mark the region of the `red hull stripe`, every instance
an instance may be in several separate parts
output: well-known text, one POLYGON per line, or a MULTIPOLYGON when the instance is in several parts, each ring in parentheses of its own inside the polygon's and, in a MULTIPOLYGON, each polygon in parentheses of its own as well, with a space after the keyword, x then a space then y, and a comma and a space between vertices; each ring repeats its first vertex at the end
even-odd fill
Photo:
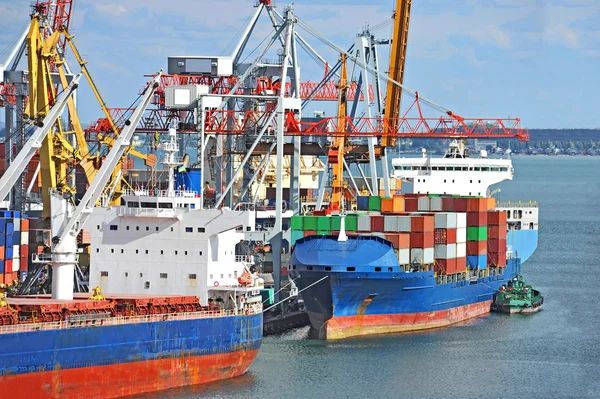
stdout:
POLYGON ((24 398, 30 399, 47 398, 88 398, 92 397, 113 398, 146 393, 179 387, 206 383, 238 376, 246 372, 258 354, 258 349, 245 351, 201 356, 174 358, 70 369, 7 376, 0 378, 0 385, 3 396, 11 399, 24 398))
POLYGON ((393 314, 346 316, 336 316, 326 322, 326 339, 339 339, 351 337, 376 334, 412 331, 446 326, 484 314, 489 313, 492 300, 466 305, 439 311, 425 312, 406 314, 393 314))

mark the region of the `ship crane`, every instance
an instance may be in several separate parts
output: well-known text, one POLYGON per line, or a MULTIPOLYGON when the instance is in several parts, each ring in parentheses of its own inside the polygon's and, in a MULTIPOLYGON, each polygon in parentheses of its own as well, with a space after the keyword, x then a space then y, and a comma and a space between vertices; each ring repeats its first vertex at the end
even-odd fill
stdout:
POLYGON ((66 200, 60 192, 53 191, 51 196, 52 216, 51 222, 52 246, 50 255, 39 255, 34 258, 34 262, 53 265, 52 294, 53 299, 66 300, 73 300, 73 278, 76 261, 77 244, 76 236, 95 207, 112 175, 115 168, 119 163, 122 155, 129 146, 137 125, 156 90, 159 84, 161 70, 148 86, 139 103, 115 142, 85 194, 74 211, 70 202, 66 200))

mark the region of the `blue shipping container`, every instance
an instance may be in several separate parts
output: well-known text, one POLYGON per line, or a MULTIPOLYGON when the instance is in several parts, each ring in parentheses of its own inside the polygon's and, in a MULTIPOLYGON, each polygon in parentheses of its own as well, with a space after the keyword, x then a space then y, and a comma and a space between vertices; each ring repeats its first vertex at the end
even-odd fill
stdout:
POLYGON ((12 217, 12 213, 11 211, 7 211, 4 210, 0 211, 0 218, 10 218, 12 217))
POLYGON ((13 236, 11 233, 10 235, 6 235, 5 246, 10 247, 12 247, 14 245, 13 236))
POLYGON ((8 245, 5 249, 5 258, 6 260, 10 260, 13 259, 13 248, 12 246, 8 247, 8 245))
POLYGON ((20 211, 13 211, 13 218, 20 218, 21 216, 21 215, 20 211))
POLYGON ((369 208, 369 196, 358 196, 357 205, 358 210, 368 210, 369 208))
POLYGON ((13 238, 13 245, 21 245, 21 232, 17 232, 12 236, 13 238))
POLYGON ((480 255, 478 256, 471 255, 467 256, 467 265, 470 270, 478 270, 485 269, 487 266, 487 255, 480 255))
POLYGON ((13 219, 9 219, 11 220, 11 222, 7 222, 6 227, 6 235, 13 234, 15 230, 14 231, 14 226, 13 219))
POLYGON ((5 264, 4 260, 0 260, 0 274, 6 273, 5 272, 5 264))
POLYGON ((6 242, 6 237, 4 232, 0 232, 0 246, 5 246, 6 242))

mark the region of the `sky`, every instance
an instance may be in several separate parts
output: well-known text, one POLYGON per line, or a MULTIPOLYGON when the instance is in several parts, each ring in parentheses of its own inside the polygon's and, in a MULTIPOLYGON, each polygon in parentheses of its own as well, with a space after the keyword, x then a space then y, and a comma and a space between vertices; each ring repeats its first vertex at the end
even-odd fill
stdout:
MULTIPOLYGON (((525 128, 600 128, 598 115, 600 84, 600 0, 414 0, 412 6, 404 86, 441 106, 467 118, 520 118, 525 128)), ((70 31, 109 107, 127 107, 135 100, 149 75, 167 66, 167 55, 230 55, 232 42, 254 11, 253 0, 101 0, 75 0, 70 31)), ((295 15, 340 47, 349 48, 358 33, 369 25, 377 38, 386 39, 392 35, 391 15, 396 2, 391 0, 297 0, 293 5, 295 15)), ((28 24, 31 0, 0 0, 0 64, 6 58, 13 42, 28 24)), ((261 18, 242 58, 252 62, 257 54, 247 54, 274 32, 266 12, 261 18)), ((88 88, 83 85, 80 95, 80 116, 84 123, 102 115, 88 88)), ((319 81, 324 70, 301 50, 299 59, 302 80, 319 81)), ((339 55, 300 28, 299 32, 329 63, 334 64, 339 55)), ((324 110, 330 115, 335 112, 335 104, 312 103, 310 110, 324 110)), ((387 71, 388 51, 382 47, 379 57, 381 70, 387 71)), ((280 13, 290 3, 276 2, 280 13)), ((411 104, 405 96, 404 108, 411 104)))

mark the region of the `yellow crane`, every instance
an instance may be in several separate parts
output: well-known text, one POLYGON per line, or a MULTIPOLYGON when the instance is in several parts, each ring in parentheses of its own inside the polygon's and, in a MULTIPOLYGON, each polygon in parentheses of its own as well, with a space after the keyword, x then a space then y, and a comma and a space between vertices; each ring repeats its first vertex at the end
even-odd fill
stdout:
MULTIPOLYGON (((346 138, 342 135, 338 135, 333 141, 328 152, 328 163, 332 165, 332 192, 329 207, 330 210, 340 210, 342 207, 342 200, 348 187, 347 182, 343 179, 344 163, 344 158, 346 143, 346 138)), ((341 68, 339 85, 338 108, 338 131, 342 132, 346 130, 347 104, 347 93, 349 86, 347 78, 347 74, 346 63, 347 55, 342 52, 340 62, 341 68)))
MULTIPOLYGON (((73 39, 64 28, 60 28, 47 38, 43 38, 39 15, 33 15, 26 41, 28 56, 29 82, 29 97, 24 118, 33 120, 39 123, 47 113, 57 95, 57 87, 53 84, 52 75, 54 69, 57 73, 63 88, 67 87, 68 81, 64 66, 65 59, 57 51, 57 45, 61 35, 65 37, 95 96, 116 135, 120 132, 116 127, 100 94, 81 56, 74 43, 73 39)), ((101 165, 101 154, 91 154, 76 109, 74 100, 70 98, 67 104, 72 131, 67 131, 59 118, 56 130, 49 133, 40 149, 40 171, 42 183, 43 217, 49 217, 50 205, 49 188, 54 188, 66 193, 74 193, 75 189, 68 184, 68 167, 74 167, 77 163, 83 168, 88 183, 92 181, 101 165), (67 137, 74 133, 77 147, 73 146, 67 137)), ((155 166, 157 156, 143 154, 129 147, 125 153, 143 159, 148 166, 155 166)), ((121 187, 121 179, 108 183, 116 187, 113 194, 111 203, 120 205, 121 187)), ((110 147, 115 143, 113 138, 101 134, 99 142, 110 147)), ((120 174, 121 163, 113 173, 113 179, 117 179, 120 174)))
MULTIPOLYGON (((390 51, 390 59, 388 77, 403 85, 406 58, 411 6, 412 0, 397 0, 394 18, 394 25, 390 51)), ((400 106, 401 102, 402 88, 388 80, 384 117, 389 121, 389 131, 395 131, 398 117, 400 117, 400 106)), ((397 138, 384 136, 381 141, 382 148, 388 146, 395 147, 397 138)))

